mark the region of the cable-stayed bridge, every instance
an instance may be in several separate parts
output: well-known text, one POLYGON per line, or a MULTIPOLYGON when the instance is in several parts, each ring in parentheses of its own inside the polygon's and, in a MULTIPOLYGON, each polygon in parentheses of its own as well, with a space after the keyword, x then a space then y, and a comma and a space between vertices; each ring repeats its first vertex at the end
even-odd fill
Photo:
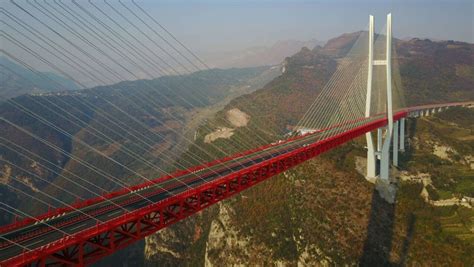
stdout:
MULTIPOLYGON (((392 54, 391 15, 388 14, 385 34, 375 35, 373 16, 369 22, 369 30, 361 34, 345 57, 340 59, 336 71, 298 124, 292 137, 221 158, 211 162, 169 173, 156 179, 142 177, 145 182, 135 185, 129 185, 116 181, 121 189, 71 204, 66 203, 61 207, 39 216, 32 216, 2 202, 5 211, 16 212, 22 219, 0 228, 0 266, 17 266, 88 265, 153 233, 256 184, 358 137, 365 135, 367 142, 367 176, 389 184, 390 165, 398 166, 398 153, 405 149, 405 118, 425 116, 453 106, 473 106, 473 102, 448 103, 410 107, 405 107, 396 58, 392 54)), ((60 67, 59 62, 97 84, 106 84, 118 80, 141 78, 130 67, 134 66, 149 77, 154 77, 158 71, 162 74, 180 74, 194 71, 181 63, 177 58, 181 57, 197 70, 208 66, 151 17, 147 17, 169 35, 168 40, 134 13, 140 11, 147 16, 146 12, 133 2, 135 10, 120 2, 123 8, 142 21, 146 28, 171 47, 175 54, 171 54, 132 21, 122 16, 126 21, 148 41, 144 42, 129 33, 115 18, 92 3, 96 11, 92 13, 74 1, 75 9, 56 1, 52 4, 46 0, 44 4, 30 4, 35 13, 14 1, 10 2, 33 20, 54 33, 66 46, 62 46, 48 40, 49 35, 42 35, 29 25, 21 21, 11 12, 2 8, 2 13, 9 21, 2 21, 8 28, 16 29, 10 25, 16 23, 29 33, 16 32, 44 51, 56 55, 54 61, 22 43, 13 35, 2 30, 1 36, 12 44, 85 88, 86 84, 60 67), (63 34, 34 14, 42 14, 65 29, 72 38, 63 34), (108 18, 108 23, 116 25, 112 28, 100 20, 99 14, 108 18), (94 52, 85 49, 76 43, 77 39, 88 45, 94 52), (153 48, 163 50, 167 58, 157 55, 153 48), (69 52, 67 47, 78 50, 81 57, 69 52), (121 56, 127 64, 116 59, 113 54, 121 56), (179 50, 171 41, 175 42, 185 50, 179 50), (87 57, 91 61, 83 61, 82 56, 87 57), (117 71, 108 65, 118 66, 117 71), (170 59, 177 64, 168 63, 170 59)), ((32 118, 67 135, 66 129, 51 124, 47 119, 12 101, 12 106, 30 114, 32 118)), ((36 136, 5 118, 1 118, 2 124, 11 126, 55 149, 53 144, 36 136)), ((5 48, 1 50, 4 55, 36 73, 35 68, 5 48)), ((83 161, 75 159, 86 167, 93 169, 99 174, 108 175, 83 161)), ((114 13, 120 14, 119 10, 105 1, 114 13)), ((106 139, 106 135, 98 130, 94 134, 106 139)), ((126 151, 133 157, 142 158, 133 151, 126 151)), ((153 90, 150 84, 145 83, 145 87, 153 90)), ((144 158, 143 163, 152 165, 144 158)), ((15 71, 3 66, 8 71, 15 71)))
MULTIPOLYGON (((383 115, 345 123, 316 133, 312 133, 286 140, 281 143, 262 147, 213 162, 175 173, 168 177, 162 177, 153 181, 125 189, 94 199, 56 210, 42 216, 31 218, 2 228, 2 241, 0 247, 2 264, 6 266, 31 264, 40 266, 50 263, 73 265, 82 265, 91 263, 180 220, 184 219, 209 206, 240 192, 318 155, 371 131, 387 126, 389 120, 383 115), (324 134, 337 132, 337 134, 321 139, 324 134)), ((396 112, 393 117, 394 121, 402 120, 408 116, 421 116, 454 106, 466 106, 474 104, 474 103, 452 103, 415 107, 396 112)))

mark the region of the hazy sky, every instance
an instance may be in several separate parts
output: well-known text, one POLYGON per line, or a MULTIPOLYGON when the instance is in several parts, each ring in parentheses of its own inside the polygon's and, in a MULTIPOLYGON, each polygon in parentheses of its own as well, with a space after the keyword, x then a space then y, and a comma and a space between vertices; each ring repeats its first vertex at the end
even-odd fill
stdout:
POLYGON ((366 27, 369 13, 375 15, 376 24, 380 29, 385 23, 385 15, 390 11, 393 15, 393 26, 394 36, 399 38, 414 37, 424 37, 436 39, 450 39, 474 42, 474 0, 399 0, 395 1, 375 0, 370 1, 316 0, 311 1, 289 0, 268 0, 264 1, 236 0, 229 1, 223 0, 137 0, 166 25, 181 39, 200 50, 206 48, 219 49, 223 50, 255 45, 269 45, 278 40, 293 39, 306 40, 311 39, 326 40, 342 33, 356 31, 366 27))
MULTIPOLYGON (((293 39, 303 41, 314 39, 324 41, 342 34, 366 29, 369 14, 375 15, 376 28, 380 29, 384 26, 387 12, 392 12, 394 36, 398 38, 417 37, 423 38, 460 40, 474 43, 474 5, 472 0, 401 0, 395 1, 373 0, 369 1, 317 0, 309 1, 293 0, 134 0, 172 32, 179 39, 199 55, 208 55, 218 51, 239 50, 253 46, 271 45, 280 40, 293 39)), ((62 73, 65 77, 67 73, 88 85, 111 83, 126 79, 151 78, 164 74, 173 74, 174 62, 166 51, 161 51, 158 43, 166 47, 166 43, 155 35, 152 28, 148 28, 115 0, 96 0, 92 0, 92 5, 86 0, 41 0, 37 1, 15 0, 16 5, 9 1, 0 0, 0 5, 9 15, 2 15, 2 34, 0 44, 2 48, 34 68, 62 73), (163 72, 151 65, 146 66, 151 58, 163 62, 163 72), (62 7, 82 15, 81 23, 65 12, 62 7), (22 22, 44 38, 38 38, 21 26, 22 22), (42 55, 56 67, 47 64, 37 56, 42 55), (84 73, 92 71, 98 74, 98 79, 84 73), (62 54, 52 49, 50 45, 61 47, 62 54), (110 29, 119 34, 120 42, 112 35, 110 29), (92 31, 96 27, 102 28, 102 32, 92 31), (37 55, 32 55, 27 49, 32 49, 37 55), (118 46, 126 49, 117 53, 118 46), (82 26, 93 24, 94 28, 82 26), (66 61, 64 53, 70 55, 66 61), (89 11, 83 13, 82 8, 89 11)), ((121 0, 127 6, 151 22, 131 4, 131 0, 121 0)), ((177 56, 169 46, 168 51, 177 56)), ((156 25, 150 24, 163 33, 156 25)))

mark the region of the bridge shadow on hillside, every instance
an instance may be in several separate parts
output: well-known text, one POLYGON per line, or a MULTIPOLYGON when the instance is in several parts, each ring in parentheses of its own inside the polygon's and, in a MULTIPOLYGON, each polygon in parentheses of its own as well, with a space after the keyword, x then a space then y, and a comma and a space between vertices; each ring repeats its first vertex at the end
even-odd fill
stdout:
MULTIPOLYGON (((402 243, 399 253, 400 258, 399 262, 394 262, 390 260, 390 254, 392 247, 395 223, 396 217, 395 204, 391 204, 387 202, 380 196, 378 191, 374 188, 372 193, 371 210, 370 218, 367 227, 367 235, 364 244, 363 253, 359 260, 359 266, 405 266, 411 242, 414 232, 414 227, 416 220, 415 214, 411 214, 406 218, 406 222, 407 228, 406 236, 402 243)), ((406 139, 407 141, 404 153, 399 153, 399 161, 401 168, 404 168, 409 161, 412 160, 413 155, 409 140, 413 140, 415 133, 417 124, 416 120, 407 121, 406 139)))
POLYGON ((367 229, 367 235, 364 244, 363 253, 359 260, 359 266, 404 266, 406 261, 410 245, 414 230, 414 226, 416 218, 412 213, 407 220, 407 235, 402 244, 400 254, 400 262, 394 262, 390 260, 390 255, 392 248, 393 234, 395 223, 395 204, 391 204, 387 202, 380 196, 378 191, 374 189, 372 193, 371 213, 367 229))
POLYGON ((395 209, 395 205, 387 202, 381 198, 377 190, 374 189, 372 193, 371 212, 369 222, 367 228, 367 234, 363 249, 363 253, 360 259, 359 264, 362 266, 391 266, 390 258, 390 254, 392 243, 395 209))

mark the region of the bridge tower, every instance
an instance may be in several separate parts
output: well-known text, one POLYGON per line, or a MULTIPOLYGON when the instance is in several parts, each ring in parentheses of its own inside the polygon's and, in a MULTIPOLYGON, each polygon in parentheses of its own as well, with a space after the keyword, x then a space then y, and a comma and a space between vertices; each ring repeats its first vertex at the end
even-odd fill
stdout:
MULTIPOLYGON (((370 14, 369 19, 368 54, 368 68, 367 87, 366 104, 365 117, 370 117, 371 103, 372 88, 373 66, 373 57, 374 35, 374 17, 370 14)), ((375 151, 373 139, 372 132, 366 132, 367 150, 367 178, 376 178, 376 162, 377 158, 375 151)), ((378 139, 378 150, 381 146, 380 139, 378 139)), ((382 130, 379 128, 378 132, 382 130)), ((381 137, 381 131, 380 134, 381 137)))
POLYGON ((381 67, 385 67, 386 71, 386 112, 388 121, 388 125, 382 129, 377 129, 377 147, 375 147, 372 132, 366 133, 367 149, 367 178, 375 178, 377 177, 388 184, 390 163, 390 146, 393 141, 393 152, 392 157, 394 166, 398 166, 398 151, 404 149, 404 133, 405 121, 402 121, 400 127, 398 121, 394 122, 393 117, 392 94, 392 66, 391 62, 392 42, 391 14, 387 14, 386 48, 385 59, 374 59, 374 18, 370 14, 369 21, 368 54, 368 71, 366 103, 365 117, 371 117, 371 105, 373 78, 373 72, 374 66, 381 67), (377 162, 380 161, 380 171, 377 176, 377 162), (399 137, 399 127, 401 133, 399 137))

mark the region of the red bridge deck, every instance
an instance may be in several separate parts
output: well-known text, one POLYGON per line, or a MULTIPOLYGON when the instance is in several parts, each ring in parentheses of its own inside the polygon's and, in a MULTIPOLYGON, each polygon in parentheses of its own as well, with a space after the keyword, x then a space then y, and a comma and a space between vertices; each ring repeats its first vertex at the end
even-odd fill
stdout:
MULTIPOLYGON (((89 264, 165 227, 183 219, 219 201, 227 198, 268 178, 285 171, 303 162, 366 133, 386 125, 388 119, 380 117, 365 118, 319 132, 306 135, 287 140, 279 144, 268 145, 186 170, 177 172, 170 176, 162 177, 149 182, 80 203, 74 205, 74 209, 70 208, 59 209, 33 219, 27 219, 1 228, 0 251, 0 266, 30 265, 41 266, 52 264, 81 265, 89 264), (337 130, 331 137, 321 139, 321 133, 337 130)), ((393 119, 398 120, 416 111, 449 106, 472 105, 473 102, 421 106, 410 108, 396 113, 393 119)))

